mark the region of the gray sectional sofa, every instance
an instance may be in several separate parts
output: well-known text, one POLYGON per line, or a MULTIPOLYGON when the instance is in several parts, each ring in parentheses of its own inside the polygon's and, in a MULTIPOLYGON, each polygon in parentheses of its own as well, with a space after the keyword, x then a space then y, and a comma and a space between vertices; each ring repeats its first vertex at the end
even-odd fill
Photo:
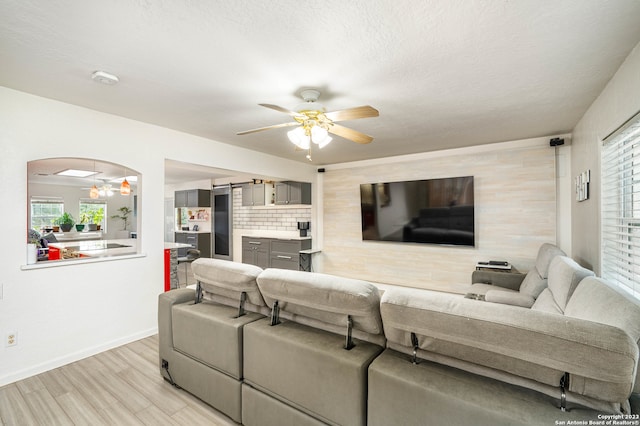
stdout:
POLYGON ((531 307, 483 301, 446 293, 400 288, 389 289, 381 296, 376 287, 368 282, 315 273, 270 269, 214 259, 199 259, 192 264, 199 288, 175 290, 159 295, 160 370, 164 377, 244 425, 330 425, 551 424, 571 420, 598 420, 604 415, 630 415, 639 394, 638 366, 640 330, 640 303, 557 252, 543 273, 545 284, 531 307))

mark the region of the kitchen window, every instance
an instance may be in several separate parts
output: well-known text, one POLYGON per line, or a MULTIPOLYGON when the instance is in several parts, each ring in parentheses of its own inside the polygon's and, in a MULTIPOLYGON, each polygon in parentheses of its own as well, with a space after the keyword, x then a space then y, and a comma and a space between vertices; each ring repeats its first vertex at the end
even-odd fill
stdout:
POLYGON ((54 220, 62 215, 64 210, 64 202, 61 198, 53 197, 32 197, 30 204, 31 213, 30 216, 31 220, 30 227, 35 230, 44 234, 44 230, 52 228, 54 220))
POLYGON ((602 276, 633 294, 636 298, 640 298, 640 113, 638 113, 612 134, 604 140, 601 153, 602 186, 601 195, 602 276))
POLYGON ((79 205, 80 220, 84 223, 96 225, 97 230, 100 230, 106 233, 107 231, 105 218, 107 217, 107 204, 105 200, 81 199, 79 205))

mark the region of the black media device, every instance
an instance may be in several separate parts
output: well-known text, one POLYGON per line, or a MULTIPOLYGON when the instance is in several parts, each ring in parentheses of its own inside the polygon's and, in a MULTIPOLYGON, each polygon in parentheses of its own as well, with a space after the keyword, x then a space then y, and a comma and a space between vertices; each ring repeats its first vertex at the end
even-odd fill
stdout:
POLYGON ((409 243, 417 243, 470 246, 475 246, 474 219, 474 176, 457 177, 409 181, 360 184, 362 240, 409 243))

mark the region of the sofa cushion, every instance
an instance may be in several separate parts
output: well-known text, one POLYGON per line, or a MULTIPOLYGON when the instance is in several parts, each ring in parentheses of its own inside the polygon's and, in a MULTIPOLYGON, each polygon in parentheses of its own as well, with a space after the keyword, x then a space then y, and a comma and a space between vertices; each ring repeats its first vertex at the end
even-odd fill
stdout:
POLYGON ((172 335, 175 350, 201 362, 238 380, 242 378, 243 328, 246 324, 265 317, 256 313, 249 313, 237 318, 237 310, 228 306, 206 302, 196 304, 188 303, 174 305, 172 309, 172 335))
POLYGON ((536 259, 535 265, 525 277, 520 288, 520 292, 527 294, 536 299, 547 286, 548 271, 552 260, 557 256, 562 256, 566 255, 563 251, 554 245, 547 243, 543 243, 539 249, 536 259))
POLYGON ((379 426, 400 425, 404 426, 447 425, 465 426, 470 425, 559 425, 571 420, 578 424, 588 424, 588 420, 596 419, 601 412, 570 406, 570 411, 562 412, 557 408, 557 400, 534 391, 431 362, 421 362, 416 365, 411 363, 410 356, 387 349, 371 363, 369 369, 368 426, 379 426))
POLYGON ((580 281, 586 277, 595 275, 592 271, 582 267, 571 259, 565 256, 555 256, 551 262, 548 274, 548 286, 540 295, 531 308, 537 310, 562 314, 568 302, 580 281))
POLYGON ((266 314, 268 310, 256 282, 257 277, 263 270, 257 266, 224 260, 207 258, 199 258, 192 263, 192 269, 194 276, 200 284, 203 292, 203 298, 237 308, 243 291, 248 295, 245 307, 247 310, 266 314))
POLYGON ((418 342, 418 356, 545 392, 557 397, 560 380, 566 371, 571 374, 572 397, 589 398, 588 403, 595 407, 596 401, 604 401, 618 407, 628 399, 635 380, 639 345, 625 331, 613 326, 541 311, 500 304, 482 303, 455 295, 425 290, 389 289, 382 295, 381 310, 388 347, 409 354, 413 353, 412 332, 416 335, 418 342))
POLYGON ((328 424, 339 425, 366 425, 367 377, 367 369, 372 360, 384 349, 380 346, 360 341, 350 350, 345 350, 343 337, 326 331, 285 320, 280 324, 272 327, 267 319, 254 322, 244 327, 244 365, 245 383, 289 405, 301 409, 328 424))
POLYGON ((260 274, 257 280, 258 285, 266 303, 271 307, 277 299, 280 310, 280 315, 284 318, 333 332, 343 334, 346 329, 348 314, 352 317, 355 337, 368 339, 355 333, 359 331, 382 339, 376 343, 384 344, 383 329, 379 310, 380 296, 377 288, 369 282, 317 273, 269 268, 260 274))

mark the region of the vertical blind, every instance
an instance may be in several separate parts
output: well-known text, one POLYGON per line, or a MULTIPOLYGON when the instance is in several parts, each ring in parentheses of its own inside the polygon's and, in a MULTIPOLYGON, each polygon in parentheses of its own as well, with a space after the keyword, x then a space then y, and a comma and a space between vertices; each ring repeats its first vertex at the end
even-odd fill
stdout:
POLYGON ((604 140, 601 155, 602 188, 601 192, 602 272, 603 278, 620 286, 640 299, 640 113, 629 120, 618 130, 604 140))

